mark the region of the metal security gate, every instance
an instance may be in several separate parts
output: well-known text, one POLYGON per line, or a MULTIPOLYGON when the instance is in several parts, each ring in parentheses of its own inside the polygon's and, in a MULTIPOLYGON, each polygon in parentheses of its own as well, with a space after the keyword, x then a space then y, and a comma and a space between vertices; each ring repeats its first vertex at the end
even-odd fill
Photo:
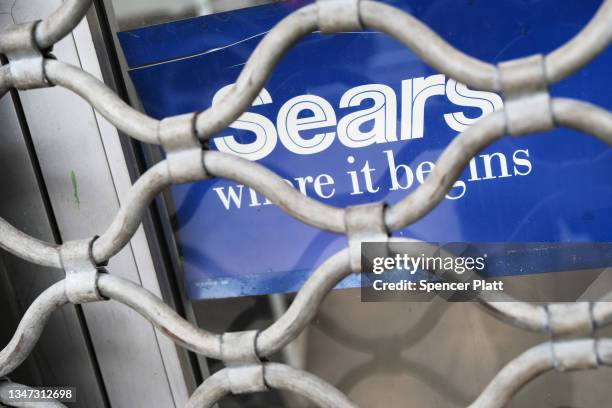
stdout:
MULTIPOLYGON (((206 379, 189 398, 186 407, 210 407, 224 395, 265 391, 272 388, 297 392, 320 406, 333 407, 355 406, 346 396, 316 376, 283 364, 261 362, 264 357, 276 352, 296 338, 312 320, 322 300, 338 282, 352 272, 360 272, 360 244, 365 241, 388 241, 391 254, 400 238, 390 237, 391 233, 422 218, 442 200, 471 158, 484 148, 506 135, 519 136, 563 126, 573 128, 612 144, 612 113, 579 100, 549 97, 548 87, 572 74, 597 56, 612 41, 612 1, 606 0, 589 24, 572 40, 547 55, 534 55, 493 66, 459 52, 414 18, 390 6, 370 0, 320 0, 291 14, 264 37, 244 68, 233 89, 218 103, 207 110, 157 121, 131 108, 93 75, 50 56, 53 45, 76 27, 91 5, 86 0, 69 0, 42 21, 11 25, 0 36, 0 51, 9 63, 0 68, 0 94, 5 95, 10 88, 25 90, 55 86, 65 88, 86 100, 116 128, 139 141, 163 147, 167 157, 144 173, 121 199, 121 207, 106 230, 97 237, 78 239, 58 245, 33 238, 3 220, 0 224, 0 247, 30 262, 66 272, 65 279, 49 287, 32 303, 7 346, 0 353, 0 376, 8 375, 28 357, 52 313, 66 303, 81 304, 111 300, 124 304, 146 318, 175 343, 198 354, 224 361, 226 367, 206 379), (300 194, 271 171, 255 163, 207 149, 207 140, 235 120, 259 93, 278 60, 299 39, 317 29, 325 33, 361 30, 365 27, 381 31, 399 40, 435 69, 474 88, 502 93, 506 102, 504 109, 489 115, 452 140, 423 184, 398 204, 388 207, 381 203, 336 209, 300 194), (109 262, 132 239, 150 202, 168 185, 202 180, 211 177, 224 177, 254 188, 292 216, 315 227, 349 236, 349 247, 328 259, 308 280, 284 315, 266 329, 213 334, 186 321, 149 290, 117 275, 109 262)), ((477 407, 503 407, 525 384, 546 371, 584 370, 612 364, 612 340, 595 336, 597 330, 612 321, 612 305, 607 298, 597 302, 539 305, 482 297, 479 302, 499 319, 523 329, 548 334, 551 340, 528 350, 504 367, 470 406, 477 407)), ((8 380, 0 384, 0 402, 10 405, 8 392, 16 386, 8 380)))
MULTIPOLYGON (((56 88, 12 92, 1 99, 2 146, 2 217, 13 225, 39 239, 57 243, 93 234, 104 229, 119 209, 136 176, 132 171, 135 164, 128 154, 129 138, 120 138, 116 129, 76 94, 56 88)), ((13 379, 38 386, 73 385, 78 389, 77 406, 93 407, 150 405, 158 403, 164 406, 182 406, 197 382, 187 354, 140 316, 123 305, 108 303, 102 308, 95 304, 63 307, 51 316, 30 358, 9 376, 13 379), (135 380, 149 375, 148 385, 135 380)), ((30 263, 2 250, 2 258, 6 271, 0 271, 2 298, 15 306, 4 310, 0 321, 3 348, 9 342, 21 318, 37 295, 64 276, 63 271, 30 263)), ((169 276, 151 230, 151 217, 147 214, 130 243, 112 259, 109 265, 121 277, 137 282, 180 311, 165 281, 169 276)), ((99 43, 95 18, 100 11, 90 7, 87 20, 82 20, 74 30, 53 47, 55 57, 83 69, 112 86, 114 79, 107 70, 104 44, 99 43)), ((8 1, 0 1, 2 30, 7 25, 45 17, 62 4, 61 0, 8 1)))

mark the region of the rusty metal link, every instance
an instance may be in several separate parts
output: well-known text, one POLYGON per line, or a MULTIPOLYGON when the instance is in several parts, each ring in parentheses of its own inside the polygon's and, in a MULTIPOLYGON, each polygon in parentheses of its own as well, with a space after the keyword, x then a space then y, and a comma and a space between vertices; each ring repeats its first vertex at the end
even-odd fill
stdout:
MULTIPOLYGON (((8 27, 0 36, 0 51, 10 62, 0 68, 0 98, 9 88, 26 89, 58 85, 79 95, 122 132, 143 142, 160 145, 167 156, 136 180, 117 215, 101 237, 67 242, 61 246, 41 241, 22 232, 0 218, 0 247, 30 262, 66 270, 66 279, 49 287, 27 309, 12 339, 0 352, 0 378, 11 372, 30 354, 52 312, 67 303, 79 303, 110 299, 135 310, 178 344, 197 353, 223 361, 227 367, 208 377, 192 395, 186 407, 210 407, 225 394, 259 392, 274 388, 296 392, 322 407, 356 407, 346 396, 314 375, 280 364, 264 363, 259 359, 273 354, 296 338, 312 320, 326 295, 352 271, 361 271, 361 242, 389 241, 388 251, 393 254, 393 243, 406 241, 388 234, 423 218, 442 201, 469 161, 483 149, 507 135, 519 136, 563 126, 575 129, 612 145, 612 112, 574 99, 551 98, 547 88, 589 63, 612 42, 612 0, 606 0, 589 23, 570 41, 549 53, 502 62, 496 66, 460 52, 417 19, 389 5, 370 0, 319 0, 298 10, 283 19, 263 38, 245 65, 236 82, 222 98, 207 110, 156 120, 130 107, 98 79, 76 67, 45 57, 54 44, 74 29, 90 7, 92 0, 67 0, 45 20, 8 27), (505 109, 488 115, 451 141, 422 185, 392 207, 379 203, 339 209, 304 196, 264 166, 225 153, 207 150, 207 140, 232 123, 251 105, 280 59, 298 40, 317 30, 327 34, 367 29, 382 31, 402 43, 433 68, 473 88, 503 93, 505 109), (156 296, 134 283, 103 272, 99 267, 122 249, 133 236, 149 203, 168 185, 202 180, 210 177, 229 179, 253 188, 295 218, 314 227, 348 236, 349 246, 326 260, 305 283, 286 312, 265 330, 215 334, 190 324, 156 296)), ((566 371, 591 369, 612 364, 612 339, 594 339, 596 329, 612 324, 612 292, 598 302, 562 303, 539 305, 520 302, 505 296, 479 295, 478 299, 485 309, 504 322, 529 330, 549 334, 552 340, 528 350, 507 364, 471 405, 475 408, 503 407, 522 386, 548 370, 566 371)), ((8 382, 0 382, 0 403, 4 403, 3 391, 8 382)))

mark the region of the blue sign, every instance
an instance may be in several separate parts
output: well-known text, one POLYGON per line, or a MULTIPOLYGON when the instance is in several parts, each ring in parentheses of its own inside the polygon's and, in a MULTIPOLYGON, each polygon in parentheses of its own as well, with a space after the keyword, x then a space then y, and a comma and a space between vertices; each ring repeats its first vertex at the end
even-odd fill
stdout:
MULTIPOLYGON (((212 140, 210 147, 260 162, 312 198, 340 207, 382 200, 392 204, 407 196, 425 179, 442 151, 457 134, 485 115, 504 106, 499 95, 474 90, 431 69, 403 45, 384 34, 368 31, 333 35, 312 33, 286 53, 250 110, 212 140)), ((612 241, 612 156, 607 144, 565 128, 546 133, 518 138, 507 137, 481 152, 472 160, 443 202, 427 216, 393 235, 438 242, 567 242, 612 241)), ((188 292, 192 299, 275 293, 297 290, 320 263, 347 245, 345 237, 312 228, 290 217, 247 186, 220 179, 172 187, 188 292)), ((132 78, 147 113, 158 118, 206 109, 235 80, 257 44, 278 21, 303 4, 281 2, 118 33, 132 78)), ((574 36, 594 14, 601 1, 570 0, 512 1, 391 0, 391 4, 415 16, 464 53, 492 63, 553 50, 574 36)), ((607 49, 598 59, 552 89, 553 96, 569 96, 610 108, 612 51, 607 49)), ((342 285, 359 285, 359 278, 352 277, 342 285)))

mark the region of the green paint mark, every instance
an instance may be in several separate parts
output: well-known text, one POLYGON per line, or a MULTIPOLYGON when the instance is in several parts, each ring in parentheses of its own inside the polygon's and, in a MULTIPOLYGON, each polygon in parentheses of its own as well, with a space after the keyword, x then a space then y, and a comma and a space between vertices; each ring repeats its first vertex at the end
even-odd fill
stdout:
POLYGON ((74 196, 77 206, 80 206, 80 201, 78 193, 78 189, 76 175, 74 171, 71 171, 70 173, 74 196))

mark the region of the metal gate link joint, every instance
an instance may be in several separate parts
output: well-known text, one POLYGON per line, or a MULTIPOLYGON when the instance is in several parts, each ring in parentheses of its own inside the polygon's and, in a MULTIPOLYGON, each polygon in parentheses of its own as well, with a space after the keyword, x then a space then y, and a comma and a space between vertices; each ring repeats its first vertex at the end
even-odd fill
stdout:
POLYGON ((256 392, 261 392, 269 390, 269 389, 265 382, 264 375, 264 366, 261 364, 254 364, 252 365, 248 365, 230 366, 226 368, 231 392, 234 394, 244 394, 256 392))
POLYGON ((592 304, 589 302, 578 302, 576 303, 551 303, 545 306, 545 308, 548 318, 548 330, 552 339, 556 339, 571 336, 593 336, 595 329, 595 324, 592 313, 592 304))
POLYGON ((70 241, 64 243, 60 248, 60 256, 62 265, 66 274, 65 283, 65 287, 66 295, 71 303, 77 304, 107 300, 98 292, 97 280, 99 272, 104 272, 104 269, 97 266, 92 255, 92 247, 93 243, 97 237, 89 239, 70 241))
POLYGON ((518 136, 550 130, 554 127, 554 122, 544 60, 542 54, 508 61, 498 64, 499 85, 505 100, 504 110, 506 117, 507 134, 518 136))
MULTIPOLYGON (((135 189, 124 212, 118 214, 104 236, 111 242, 98 259, 107 259, 120 250, 134 234, 148 203, 165 185, 201 180, 218 174, 241 179, 245 187, 270 191, 282 181, 261 164, 230 160, 229 153, 209 151, 208 141, 248 109, 279 61, 297 41, 318 30, 326 34, 362 30, 366 27, 388 34, 412 50, 418 57, 437 71, 472 88, 503 94, 504 111, 473 125, 474 130, 461 133, 442 153, 435 166, 446 170, 446 183, 460 176, 455 170, 474 158, 478 151, 507 134, 519 136, 563 126, 590 134, 612 145, 612 116, 609 110, 572 98, 550 98, 549 87, 585 66, 609 45, 612 31, 612 0, 605 0, 596 15, 574 38, 546 55, 534 55, 492 65, 457 50, 416 17, 376 0, 316 0, 284 18, 267 33, 248 60, 223 107, 157 120, 128 106, 104 84, 77 67, 58 61, 49 61, 52 45, 76 28, 91 5, 91 0, 68 0, 44 21, 14 25, 0 32, 0 52, 9 62, 0 68, 0 98, 12 87, 22 90, 58 85, 80 95, 121 131, 145 143, 161 145, 166 154, 164 162, 135 189), (211 172, 206 172, 205 157, 220 157, 218 161, 206 160, 211 172), (468 140, 475 133, 477 141, 468 140)), ((0 352, 0 390, 13 386, 24 387, 3 377, 21 364, 34 347, 48 315, 68 300, 76 304, 105 300, 98 289, 98 283, 104 294, 137 311, 170 336, 175 343, 209 357, 221 359, 226 367, 203 382, 189 400, 187 407, 212 406, 211 395, 259 392, 274 388, 293 390, 324 407, 351 408, 357 406, 335 388, 315 375, 259 359, 281 347, 274 343, 294 338, 310 324, 324 297, 347 272, 347 264, 353 272, 362 272, 363 242, 383 242, 386 256, 397 253, 392 243, 409 241, 389 234, 422 218, 445 198, 437 186, 428 181, 391 208, 384 223, 386 204, 378 203, 342 208, 323 205, 290 189, 274 195, 283 210, 308 225, 347 235, 349 246, 319 268, 301 290, 297 304, 277 320, 277 330, 266 333, 254 330, 220 334, 209 333, 186 321, 148 290, 116 276, 100 276, 105 270, 93 257, 92 246, 96 238, 67 242, 59 247, 53 242, 44 242, 15 229, 0 217, 1 247, 32 263, 64 269, 67 278, 40 295, 24 315, 12 339, 0 352), (115 291, 108 291, 105 284, 112 283, 115 291)), ((479 300, 500 319, 514 326, 550 335, 549 341, 534 347, 512 360, 491 382, 470 407, 492 407, 491 402, 505 404, 528 381, 547 370, 570 371, 612 366, 612 338, 595 338, 596 329, 612 324, 612 310, 606 296, 599 301, 570 304, 555 303, 544 306, 521 302, 511 303, 504 297, 500 303, 479 293, 479 300)))
POLYGON ((364 242, 388 242, 389 234, 384 221, 384 211, 387 205, 383 202, 376 203, 352 206, 348 206, 345 210, 345 216, 344 218, 349 245, 350 268, 354 273, 362 273, 361 260, 361 244, 364 242))
POLYGON ((590 338, 588 339, 581 339, 565 341, 555 341, 551 342, 553 363, 554 369, 561 372, 593 369, 599 367, 599 361, 597 349, 597 345, 595 339, 590 338))
POLYGON ((247 330, 249 331, 227 332, 221 335, 221 356, 223 361, 228 365, 235 363, 239 364, 254 363, 259 363, 261 362, 256 349, 256 340, 260 330, 247 330))
POLYGON ((163 119, 159 122, 158 129, 158 140, 166 152, 166 160, 168 164, 168 168, 172 182, 177 183, 182 183, 201 180, 207 178, 208 175, 203 165, 203 159, 204 149, 197 137, 194 125, 196 113, 190 113, 188 114, 175 116, 163 119))
POLYGON ((6 56, 9 62, 9 68, 12 86, 20 90, 34 89, 52 86, 45 76, 43 54, 37 44, 34 37, 34 31, 39 21, 26 23, 13 25, 6 28, 0 35, 0 52, 6 56))
POLYGON ((362 31, 363 27, 360 16, 359 0, 316 0, 318 15, 318 24, 321 32, 327 34, 341 32, 362 31))
POLYGON ((250 331, 228 332, 224 333, 221 338, 221 352, 222 358, 227 367, 227 372, 230 389, 233 394, 240 394, 265 391, 269 389, 265 382, 264 375, 264 368, 258 355, 256 349, 256 340, 260 330, 248 330, 250 331))

